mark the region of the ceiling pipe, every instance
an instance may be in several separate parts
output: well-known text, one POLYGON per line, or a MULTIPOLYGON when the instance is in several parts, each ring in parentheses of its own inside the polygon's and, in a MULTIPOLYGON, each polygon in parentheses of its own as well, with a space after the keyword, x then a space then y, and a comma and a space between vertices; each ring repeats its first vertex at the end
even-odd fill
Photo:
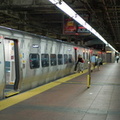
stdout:
MULTIPOLYGON (((105 29, 104 25, 101 22, 97 16, 95 10, 94 11, 90 4, 87 1, 85 2, 83 0, 78 0, 84 4, 84 7, 89 11, 90 14, 91 14, 91 12, 95 15, 96 18, 97 18, 97 24, 100 28, 102 28, 103 30, 105 29), (87 4, 88 8, 86 6, 85 4, 87 4), (90 12, 90 11, 92 11, 90 12), (88 8, 89 8, 89 9, 88 8)), ((107 31, 103 31, 106 32, 107 35, 107 31)))
POLYGON ((108 18, 112 31, 115 38, 116 40, 116 37, 113 27, 110 17, 109 12, 108 14, 108 10, 106 6, 105 0, 102 0, 106 14, 108 18))
MULTIPOLYGON (((85 3, 83 0, 78 0, 85 5, 84 6, 88 11, 91 14, 92 11, 92 14, 94 14, 95 16, 97 18, 97 16, 94 10, 92 8, 89 3, 86 1, 85 3), (87 4, 88 8, 86 6, 85 4, 87 4), (91 9, 91 12, 90 12, 91 9), (90 8, 88 9, 88 8, 90 8), (90 9, 90 10, 89 10, 90 9)), ((96 24, 101 27, 101 22, 97 19, 98 23, 96 24), (100 24, 99 24, 100 23, 100 24)), ((103 27, 103 25, 102 26, 103 27)))
POLYGON ((115 11, 116 24, 117 27, 116 29, 117 35, 116 34, 117 38, 116 36, 116 43, 118 43, 118 40, 117 39, 120 39, 120 34, 119 36, 120 31, 119 26, 118 15, 116 7, 116 1, 114 0, 113 1, 114 6, 115 5, 114 9, 115 11))
POLYGON ((102 41, 106 44, 112 49, 117 52, 103 37, 93 28, 85 21, 81 18, 83 17, 81 17, 70 7, 63 1, 62 4, 59 4, 58 0, 49 0, 51 3, 55 5, 65 13, 75 20, 77 22, 83 26, 96 36, 102 41))

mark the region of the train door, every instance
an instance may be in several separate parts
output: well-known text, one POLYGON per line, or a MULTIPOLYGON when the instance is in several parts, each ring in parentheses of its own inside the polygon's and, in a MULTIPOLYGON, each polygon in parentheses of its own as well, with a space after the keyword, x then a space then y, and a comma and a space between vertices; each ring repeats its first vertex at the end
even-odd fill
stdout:
POLYGON ((5 91, 5 95, 6 95, 10 94, 11 90, 12 92, 17 90, 18 89, 19 77, 19 63, 18 54, 19 56, 18 51, 18 41, 16 40, 14 40, 7 38, 4 39, 4 43, 5 59, 5 76, 6 80, 5 91))
POLYGON ((106 59, 107 57, 106 61, 107 63, 111 63, 112 61, 112 54, 111 53, 107 53, 106 56, 107 56, 106 59))

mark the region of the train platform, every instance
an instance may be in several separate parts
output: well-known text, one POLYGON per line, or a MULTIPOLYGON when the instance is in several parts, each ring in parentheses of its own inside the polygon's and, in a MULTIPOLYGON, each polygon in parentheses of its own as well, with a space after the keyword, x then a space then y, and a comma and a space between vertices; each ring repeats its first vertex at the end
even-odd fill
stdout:
POLYGON ((89 88, 87 86, 87 74, 88 74, 86 70, 82 73, 76 73, 58 80, 36 88, 20 94, 10 97, 0 101, 0 119, 3 120, 120 120, 120 63, 110 63, 108 64, 102 65, 99 71, 96 68, 95 71, 91 73, 91 84, 89 88))

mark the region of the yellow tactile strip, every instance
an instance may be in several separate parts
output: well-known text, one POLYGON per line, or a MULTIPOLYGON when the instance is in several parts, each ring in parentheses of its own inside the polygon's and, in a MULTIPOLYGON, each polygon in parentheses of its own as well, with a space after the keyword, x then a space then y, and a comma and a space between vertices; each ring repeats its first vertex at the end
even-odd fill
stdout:
POLYGON ((87 72, 87 70, 86 70, 82 73, 77 73, 63 78, 59 79, 58 80, 44 85, 28 91, 17 95, 15 96, 13 96, 11 97, 0 101, 0 111, 13 105, 25 100, 30 98, 45 91, 50 89, 56 86, 61 84, 62 83, 70 80, 78 76, 87 72))

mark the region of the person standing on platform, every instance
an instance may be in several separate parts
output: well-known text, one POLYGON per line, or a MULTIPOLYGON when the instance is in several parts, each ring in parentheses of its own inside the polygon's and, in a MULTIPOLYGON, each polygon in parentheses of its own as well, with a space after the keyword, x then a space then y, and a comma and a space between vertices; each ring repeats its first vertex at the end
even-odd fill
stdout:
POLYGON ((79 53, 77 62, 75 66, 75 72, 77 69, 79 73, 80 71, 83 72, 84 66, 84 61, 81 55, 79 53))
POLYGON ((96 55, 94 54, 90 57, 91 67, 94 68, 90 71, 94 71, 95 67, 96 59, 96 55))
POLYGON ((116 60, 118 64, 119 61, 119 55, 116 55, 116 60))
POLYGON ((100 65, 102 65, 102 59, 98 54, 97 63, 97 67, 99 71, 100 69, 100 65))

